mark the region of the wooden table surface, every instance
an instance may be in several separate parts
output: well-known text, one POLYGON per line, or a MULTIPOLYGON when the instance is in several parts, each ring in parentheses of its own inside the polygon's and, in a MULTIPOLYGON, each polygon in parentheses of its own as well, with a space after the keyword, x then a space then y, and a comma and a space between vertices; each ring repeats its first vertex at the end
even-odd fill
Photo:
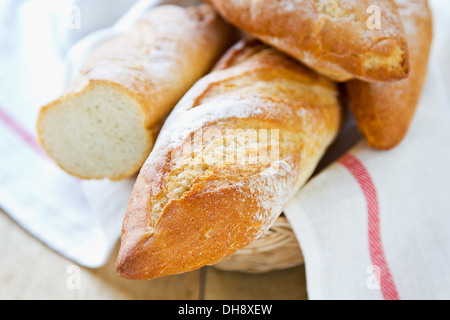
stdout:
POLYGON ((106 265, 98 269, 91 269, 75 267, 79 276, 75 288, 73 281, 74 264, 50 249, 25 231, 6 214, 0 210, 0 232, 2 239, 0 243, 0 299, 46 299, 53 300, 80 299, 147 300, 218 300, 222 299, 251 300, 265 299, 274 300, 307 300, 305 273, 304 267, 299 267, 262 274, 248 274, 237 272, 227 272, 218 270, 213 267, 207 267, 188 273, 146 281, 132 281, 119 278, 115 273, 114 264, 117 254, 118 246, 106 265))

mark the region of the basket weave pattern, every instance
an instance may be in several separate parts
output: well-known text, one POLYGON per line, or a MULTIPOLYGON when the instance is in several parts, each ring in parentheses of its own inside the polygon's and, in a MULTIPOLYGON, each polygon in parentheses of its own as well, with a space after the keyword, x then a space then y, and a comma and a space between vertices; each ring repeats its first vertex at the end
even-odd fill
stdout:
POLYGON ((281 215, 270 229, 260 238, 246 247, 238 251, 213 266, 219 269, 229 271, 237 271, 251 273, 260 273, 288 268, 302 265, 304 261, 298 241, 289 223, 285 217, 281 215))

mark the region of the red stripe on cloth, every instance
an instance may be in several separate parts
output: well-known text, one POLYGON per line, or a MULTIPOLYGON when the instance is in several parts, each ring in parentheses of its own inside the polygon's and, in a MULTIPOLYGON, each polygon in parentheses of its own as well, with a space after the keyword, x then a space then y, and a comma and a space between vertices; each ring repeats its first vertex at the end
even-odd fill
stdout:
POLYGON ((0 105, 0 120, 23 141, 36 152, 43 156, 46 156, 45 152, 43 151, 33 136, 32 136, 24 129, 12 118, 3 110, 0 105))
POLYGON ((368 228, 369 248, 371 260, 373 265, 379 268, 380 272, 380 277, 379 281, 382 294, 385 300, 400 300, 398 292, 384 252, 381 234, 380 219, 380 214, 378 197, 375 185, 368 171, 360 160, 352 155, 346 155, 339 160, 338 162, 347 168, 357 181, 361 188, 366 199, 368 215, 368 228))

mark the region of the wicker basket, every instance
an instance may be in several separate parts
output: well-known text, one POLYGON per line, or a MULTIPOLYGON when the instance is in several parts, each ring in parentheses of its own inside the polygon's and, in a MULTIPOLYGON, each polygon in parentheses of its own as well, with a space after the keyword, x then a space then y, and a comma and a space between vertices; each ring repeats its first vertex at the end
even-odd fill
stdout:
POLYGON ((300 247, 296 237, 289 223, 284 215, 281 215, 274 224, 269 231, 257 240, 248 246, 236 252, 213 266, 221 270, 232 271, 237 271, 251 273, 260 273, 288 268, 302 265, 304 261, 300 247))

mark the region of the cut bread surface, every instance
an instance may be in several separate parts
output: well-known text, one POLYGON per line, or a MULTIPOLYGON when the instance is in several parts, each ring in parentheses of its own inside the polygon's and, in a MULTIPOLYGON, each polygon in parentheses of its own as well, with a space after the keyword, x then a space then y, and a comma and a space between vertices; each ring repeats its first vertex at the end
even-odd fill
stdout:
POLYGON ((118 180, 124 177, 132 175, 138 171, 150 152, 153 142, 152 132, 145 127, 146 118, 140 106, 136 100, 119 86, 106 82, 96 83, 92 82, 82 91, 67 97, 63 97, 47 107, 41 112, 38 124, 40 142, 49 155, 55 160, 58 165, 71 174, 86 179, 99 179, 108 178, 112 180, 118 180))

